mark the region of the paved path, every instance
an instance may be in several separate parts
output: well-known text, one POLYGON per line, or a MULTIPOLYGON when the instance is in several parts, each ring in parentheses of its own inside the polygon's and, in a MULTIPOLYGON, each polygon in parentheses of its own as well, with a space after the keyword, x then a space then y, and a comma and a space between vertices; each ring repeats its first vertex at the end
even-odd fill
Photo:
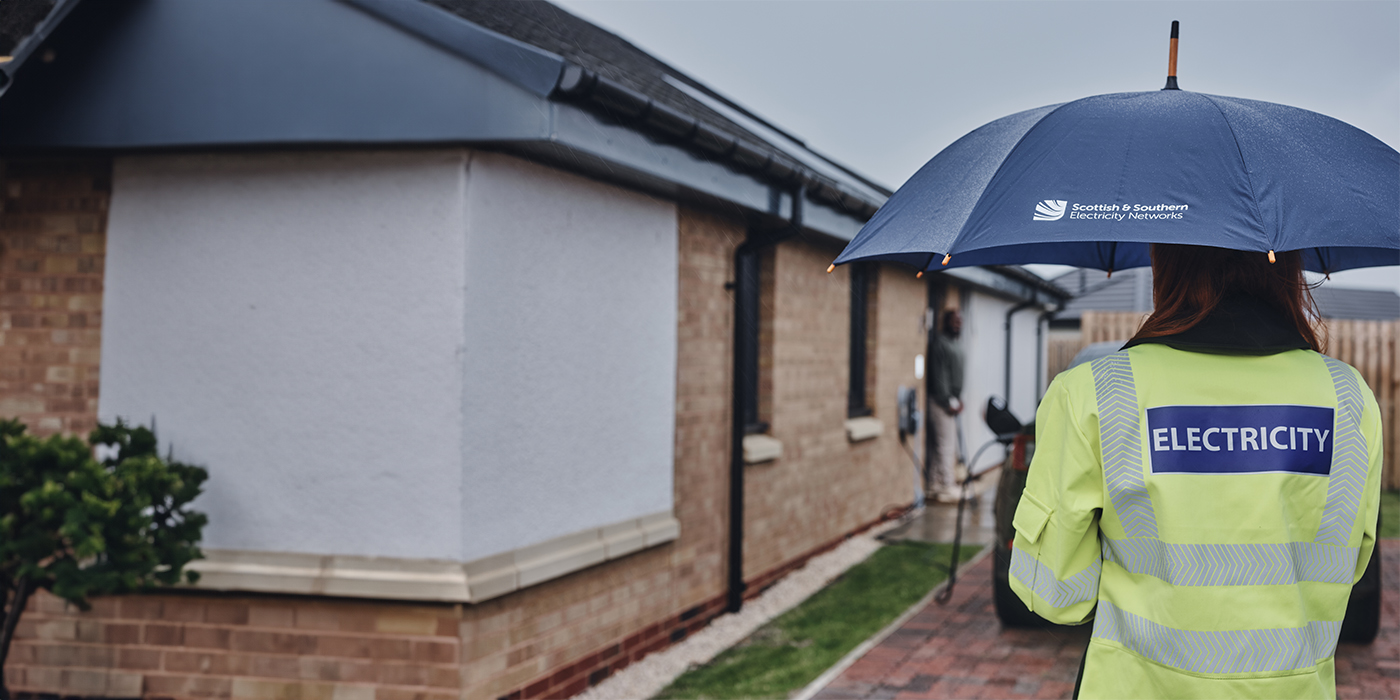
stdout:
MULTIPOLYGON (((1088 642, 1089 626, 1064 630, 1003 630, 995 617, 990 578, 991 557, 986 557, 960 577, 953 597, 946 607, 931 604, 845 671, 815 697, 819 700, 899 700, 919 698, 1070 698, 1080 658, 1088 642)), ((1337 662, 1338 698, 1400 698, 1400 539, 1383 541, 1384 587, 1382 629, 1374 645, 1340 645, 1337 662)))

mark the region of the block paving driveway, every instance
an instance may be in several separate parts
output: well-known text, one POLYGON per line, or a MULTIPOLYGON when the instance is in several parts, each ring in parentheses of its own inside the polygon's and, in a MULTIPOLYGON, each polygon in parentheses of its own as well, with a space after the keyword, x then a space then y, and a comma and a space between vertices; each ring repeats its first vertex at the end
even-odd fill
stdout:
MULTIPOLYGON (((897 700, 921 698, 1070 698, 1080 659, 1089 639, 1089 626, 1064 630, 1002 630, 994 611, 990 577, 991 557, 987 557, 960 575, 953 597, 946 606, 930 604, 865 655, 816 695, 816 700, 897 700)), ((1373 645, 1341 644, 1336 655, 1338 698, 1400 698, 1400 540, 1383 540, 1383 610, 1381 631, 1373 645)))

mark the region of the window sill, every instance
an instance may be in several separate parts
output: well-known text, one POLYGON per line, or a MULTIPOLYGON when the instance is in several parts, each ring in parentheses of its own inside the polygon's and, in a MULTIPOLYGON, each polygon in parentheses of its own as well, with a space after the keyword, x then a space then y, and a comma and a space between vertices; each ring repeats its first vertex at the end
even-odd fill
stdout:
POLYGON ((679 523, 669 511, 580 532, 465 563, 440 560, 205 549, 205 558, 188 566, 202 575, 194 589, 239 591, 381 599, 479 603, 679 538, 679 523))
POLYGON ((848 440, 853 443, 873 439, 882 434, 883 430, 883 424, 879 419, 872 417, 849 418, 845 423, 848 440))
POLYGON ((783 449, 782 442, 768 435, 759 434, 745 435, 743 441, 743 453, 745 464, 756 464, 775 460, 781 457, 783 449))

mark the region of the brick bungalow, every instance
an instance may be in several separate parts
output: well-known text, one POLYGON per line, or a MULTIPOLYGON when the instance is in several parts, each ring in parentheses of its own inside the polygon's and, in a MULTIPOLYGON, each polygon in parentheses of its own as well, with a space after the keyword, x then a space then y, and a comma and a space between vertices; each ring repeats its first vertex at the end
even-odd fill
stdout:
POLYGON ((898 387, 920 387, 914 359, 927 351, 930 310, 957 304, 969 311, 969 404, 1007 391, 1024 417, 1040 393, 1041 317, 1063 293, 1019 269, 970 269, 925 276, 885 265, 822 271, 889 193, 612 34, 546 4, 426 0, 59 0, 15 34, 0 65, 0 414, 20 417, 37 433, 85 433, 100 419, 157 420, 162 446, 212 472, 198 507, 211 515, 197 588, 99 600, 83 614, 46 595, 33 600, 6 668, 12 689, 23 693, 118 697, 391 698, 567 697, 699 628, 819 552, 914 500, 914 470, 893 420, 898 387))

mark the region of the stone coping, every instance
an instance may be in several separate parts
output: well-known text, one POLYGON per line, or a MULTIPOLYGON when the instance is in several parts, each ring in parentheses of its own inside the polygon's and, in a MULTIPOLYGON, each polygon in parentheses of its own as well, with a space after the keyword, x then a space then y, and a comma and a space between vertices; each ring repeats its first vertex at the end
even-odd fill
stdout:
POLYGON ((195 589, 466 603, 481 602, 671 541, 679 537, 679 523, 671 511, 665 511, 564 536, 465 563, 443 560, 210 549, 204 549, 205 559, 190 563, 189 568, 202 574, 195 589))
POLYGON ((858 417, 845 420, 845 427, 849 442, 857 442, 874 439, 883 433, 883 422, 873 417, 858 417))
POLYGON ((776 460, 782 455, 783 445, 781 441, 768 435, 762 434, 745 435, 742 440, 743 456, 746 464, 754 464, 776 460))

